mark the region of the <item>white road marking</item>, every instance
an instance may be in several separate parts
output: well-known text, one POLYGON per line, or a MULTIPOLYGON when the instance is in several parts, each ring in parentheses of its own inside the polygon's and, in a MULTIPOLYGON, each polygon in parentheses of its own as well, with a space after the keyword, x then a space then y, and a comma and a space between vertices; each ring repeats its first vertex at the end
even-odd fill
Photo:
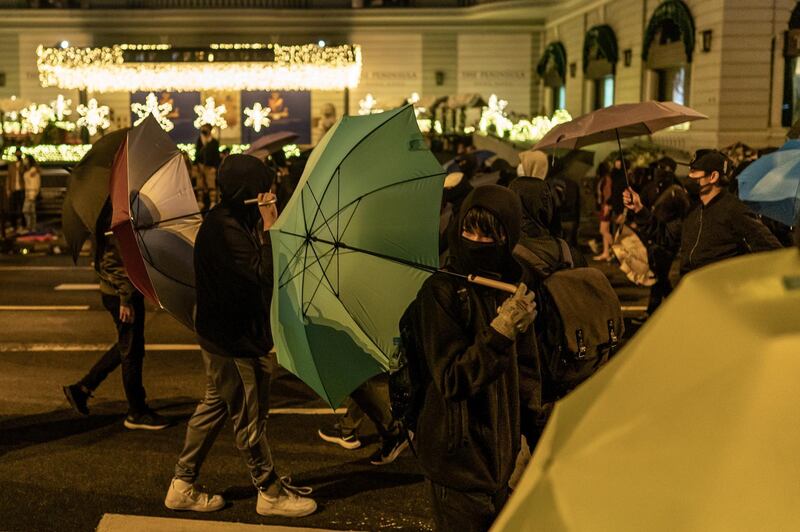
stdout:
MULTIPOLYGON (((80 344, 79 343, 0 343, 0 352, 85 352, 106 351, 114 344, 106 343, 80 344)), ((146 344, 146 349, 153 351, 199 351, 200 347, 196 344, 146 344)))
POLYGON ((269 414, 282 415, 319 415, 346 414, 346 408, 330 409, 332 408, 274 408, 269 410, 269 414))
POLYGON ((74 270, 92 270, 92 268, 87 266, 0 266, 0 271, 51 271, 74 270))
POLYGON ((76 284, 65 283, 55 286, 54 289, 56 291, 80 291, 99 290, 101 285, 97 284, 76 284))
POLYGON ((621 309, 624 312, 643 312, 647 310, 647 306, 622 306, 621 309))
POLYGON ((56 305, 44 305, 40 306, 32 305, 0 305, 0 311, 83 311, 91 309, 89 305, 64 305, 60 306, 56 305))
POLYGON ((98 532, 129 532, 135 530, 146 530, 150 532, 281 532, 298 532, 302 531, 315 532, 334 532, 328 529, 301 527, 277 526, 261 524, 252 524, 194 519, 184 519, 114 514, 104 514, 96 530, 98 532))

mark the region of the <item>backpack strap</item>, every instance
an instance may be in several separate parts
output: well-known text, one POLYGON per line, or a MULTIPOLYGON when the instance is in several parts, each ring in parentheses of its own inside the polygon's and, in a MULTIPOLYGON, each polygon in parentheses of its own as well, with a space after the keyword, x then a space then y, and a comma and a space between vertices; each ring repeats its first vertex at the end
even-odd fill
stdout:
POLYGON ((560 248, 560 260, 561 264, 567 265, 569 269, 574 268, 574 261, 570 247, 568 243, 564 239, 560 238, 556 238, 559 244, 560 248))

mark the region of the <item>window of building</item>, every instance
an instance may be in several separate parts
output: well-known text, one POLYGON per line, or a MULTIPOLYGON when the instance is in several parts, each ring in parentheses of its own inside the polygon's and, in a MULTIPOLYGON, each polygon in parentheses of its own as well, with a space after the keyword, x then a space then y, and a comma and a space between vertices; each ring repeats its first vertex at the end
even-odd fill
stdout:
POLYGON ((656 70, 657 79, 656 94, 657 101, 671 101, 683 105, 688 105, 688 79, 689 75, 687 66, 680 66, 656 70))
POLYGON ((551 108, 553 112, 557 110, 564 109, 566 108, 566 89, 565 85, 559 85, 561 86, 551 88, 552 98, 552 106, 551 108))
POLYGON ((593 109, 595 110, 612 106, 614 103, 615 79, 613 75, 609 75, 594 81, 594 90, 593 109))
POLYGON ((549 108, 545 111, 552 113, 559 109, 564 109, 566 105, 566 51, 562 43, 558 42, 553 42, 547 46, 537 66, 537 73, 542 80, 546 89, 548 89, 550 96, 548 100, 549 108))
POLYGON ((695 41, 695 29, 692 13, 682 0, 665 0, 655 10, 649 22, 645 32, 642 57, 646 67, 651 72, 649 97, 661 101, 672 101, 684 105, 689 105, 691 65, 695 41))
POLYGON ((790 127, 800 119, 800 63, 798 59, 800 55, 800 2, 798 2, 791 16, 784 49, 785 61, 784 86, 784 97, 782 111, 782 127, 790 127))
POLYGON ((615 96, 615 72, 618 59, 618 50, 616 38, 612 28, 606 25, 592 27, 585 37, 583 57, 584 78, 591 82, 592 92, 589 93, 592 99, 589 103, 593 110, 608 107, 614 104, 615 96))

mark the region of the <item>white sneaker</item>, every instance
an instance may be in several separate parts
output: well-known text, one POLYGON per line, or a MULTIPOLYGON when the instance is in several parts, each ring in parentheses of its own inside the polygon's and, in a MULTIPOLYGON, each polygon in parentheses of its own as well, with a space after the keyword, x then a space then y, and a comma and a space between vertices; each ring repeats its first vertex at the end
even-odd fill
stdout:
POLYGON ((268 516, 303 517, 311 514, 315 512, 317 508, 317 504, 313 499, 306 497, 302 497, 300 494, 306 495, 311 493, 311 488, 299 488, 289 485, 288 482, 282 482, 283 486, 277 496, 269 496, 263 491, 259 490, 256 510, 259 515, 268 516))
POLYGON ((164 503, 167 508, 173 510, 183 510, 201 512, 212 512, 222 509, 225 505, 224 499, 219 495, 211 495, 198 489, 194 485, 179 479, 173 479, 171 483, 167 494, 164 503))

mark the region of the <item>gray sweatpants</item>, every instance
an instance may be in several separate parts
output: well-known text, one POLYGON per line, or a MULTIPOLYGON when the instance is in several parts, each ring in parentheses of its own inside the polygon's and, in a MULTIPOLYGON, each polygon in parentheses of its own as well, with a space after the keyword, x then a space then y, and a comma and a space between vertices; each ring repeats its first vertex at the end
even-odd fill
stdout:
POLYGON ((202 465, 219 432, 230 414, 232 418, 236 445, 247 463, 253 482, 258 489, 279 488, 279 479, 275 472, 266 434, 266 427, 269 405, 271 362, 267 355, 257 358, 240 358, 224 357, 202 350, 207 379, 205 397, 198 405, 188 424, 184 446, 175 469, 175 477, 190 483, 194 482, 199 475, 202 465))

